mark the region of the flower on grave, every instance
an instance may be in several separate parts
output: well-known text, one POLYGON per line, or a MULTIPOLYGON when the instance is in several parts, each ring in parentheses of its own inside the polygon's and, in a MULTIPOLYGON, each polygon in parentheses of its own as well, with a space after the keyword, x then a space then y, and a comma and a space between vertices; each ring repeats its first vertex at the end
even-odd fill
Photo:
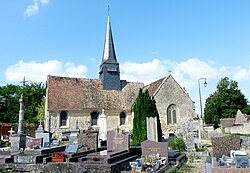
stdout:
POLYGON ((100 160, 97 156, 93 156, 92 159, 94 161, 99 161, 100 160))
POLYGON ((53 154, 52 152, 52 157, 55 158, 64 158, 68 156, 63 152, 54 152, 53 154))

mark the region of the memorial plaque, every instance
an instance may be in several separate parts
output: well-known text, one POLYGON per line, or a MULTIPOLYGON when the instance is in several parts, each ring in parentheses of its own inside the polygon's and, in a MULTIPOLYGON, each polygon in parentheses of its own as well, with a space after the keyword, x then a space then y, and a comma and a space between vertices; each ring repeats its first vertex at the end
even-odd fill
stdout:
POLYGON ((159 155, 161 157, 168 157, 168 143, 164 142, 157 142, 149 140, 146 140, 141 143, 142 152, 142 156, 146 156, 159 155))
POLYGON ((31 149, 36 149, 41 147, 42 145, 42 138, 35 138, 27 136, 26 137, 26 148, 31 149))
POLYGON ((128 152, 129 148, 129 135, 127 134, 118 133, 114 131, 108 131, 107 134, 107 150, 110 151, 122 151, 127 150, 128 152))

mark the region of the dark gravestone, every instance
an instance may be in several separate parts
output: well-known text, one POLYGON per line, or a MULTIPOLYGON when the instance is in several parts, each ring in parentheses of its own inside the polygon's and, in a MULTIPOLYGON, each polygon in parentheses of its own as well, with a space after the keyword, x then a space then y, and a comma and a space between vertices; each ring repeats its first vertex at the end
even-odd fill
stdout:
POLYGON ((98 131, 90 130, 86 130, 84 131, 79 133, 78 139, 78 143, 79 145, 83 145, 87 147, 87 148, 91 150, 94 149, 96 152, 98 148, 98 131))
POLYGON ((141 143, 142 152, 142 156, 150 156, 157 155, 157 153, 160 157, 164 157, 168 158, 168 144, 165 142, 157 142, 149 140, 146 140, 141 143))
POLYGON ((127 150, 128 152, 129 148, 129 135, 127 134, 118 133, 114 131, 108 131, 107 134, 107 148, 108 152, 111 151, 122 151, 127 150))
POLYGON ((26 137, 26 148, 29 149, 36 149, 41 147, 42 145, 42 138, 35 138, 27 136, 26 137))
POLYGON ((217 157, 221 156, 222 155, 230 156, 230 151, 233 150, 240 150, 240 138, 239 136, 231 135, 218 135, 211 138, 211 139, 213 151, 214 156, 217 157))

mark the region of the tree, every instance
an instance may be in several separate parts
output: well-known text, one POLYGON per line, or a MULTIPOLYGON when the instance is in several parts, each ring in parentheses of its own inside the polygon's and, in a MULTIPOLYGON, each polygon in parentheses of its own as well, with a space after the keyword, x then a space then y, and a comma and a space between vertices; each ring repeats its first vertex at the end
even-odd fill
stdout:
POLYGON ((244 95, 238 87, 238 83, 235 81, 231 80, 227 77, 221 79, 217 85, 217 90, 206 99, 205 107, 204 112, 204 119, 206 124, 214 124, 215 127, 218 127, 220 123, 220 119, 223 118, 234 118, 238 109, 242 110, 242 112, 246 113, 250 110, 248 107, 247 102, 248 102, 244 95))
POLYGON ((20 106, 19 101, 22 91, 24 94, 24 103, 25 107, 24 114, 24 121, 30 123, 37 123, 38 119, 37 116, 38 112, 38 108, 41 103, 43 98, 44 98, 46 92, 45 85, 42 83, 31 83, 26 85, 25 84, 24 88, 18 85, 6 84, 8 85, 0 87, 0 122, 5 123, 16 123, 18 122, 19 110, 20 106))
POLYGON ((141 143, 142 142, 147 139, 147 134, 146 117, 157 117, 158 133, 158 139, 161 140, 162 134, 161 126, 159 118, 159 115, 156 107, 156 103, 153 97, 150 96, 147 89, 144 93, 141 88, 139 91, 139 94, 136 100, 133 108, 134 108, 133 130, 132 137, 133 141, 132 142, 133 145, 140 145, 141 143))

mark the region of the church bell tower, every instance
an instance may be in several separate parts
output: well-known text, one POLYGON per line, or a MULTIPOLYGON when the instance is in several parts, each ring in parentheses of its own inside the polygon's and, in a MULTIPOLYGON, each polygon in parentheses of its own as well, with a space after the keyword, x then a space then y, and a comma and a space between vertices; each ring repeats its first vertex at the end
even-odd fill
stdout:
POLYGON ((110 16, 108 16, 108 18, 106 34, 104 47, 102 60, 99 71, 99 79, 102 81, 104 90, 121 90, 120 78, 120 74, 119 65, 118 61, 117 61, 115 52, 113 40, 111 27, 110 16))

